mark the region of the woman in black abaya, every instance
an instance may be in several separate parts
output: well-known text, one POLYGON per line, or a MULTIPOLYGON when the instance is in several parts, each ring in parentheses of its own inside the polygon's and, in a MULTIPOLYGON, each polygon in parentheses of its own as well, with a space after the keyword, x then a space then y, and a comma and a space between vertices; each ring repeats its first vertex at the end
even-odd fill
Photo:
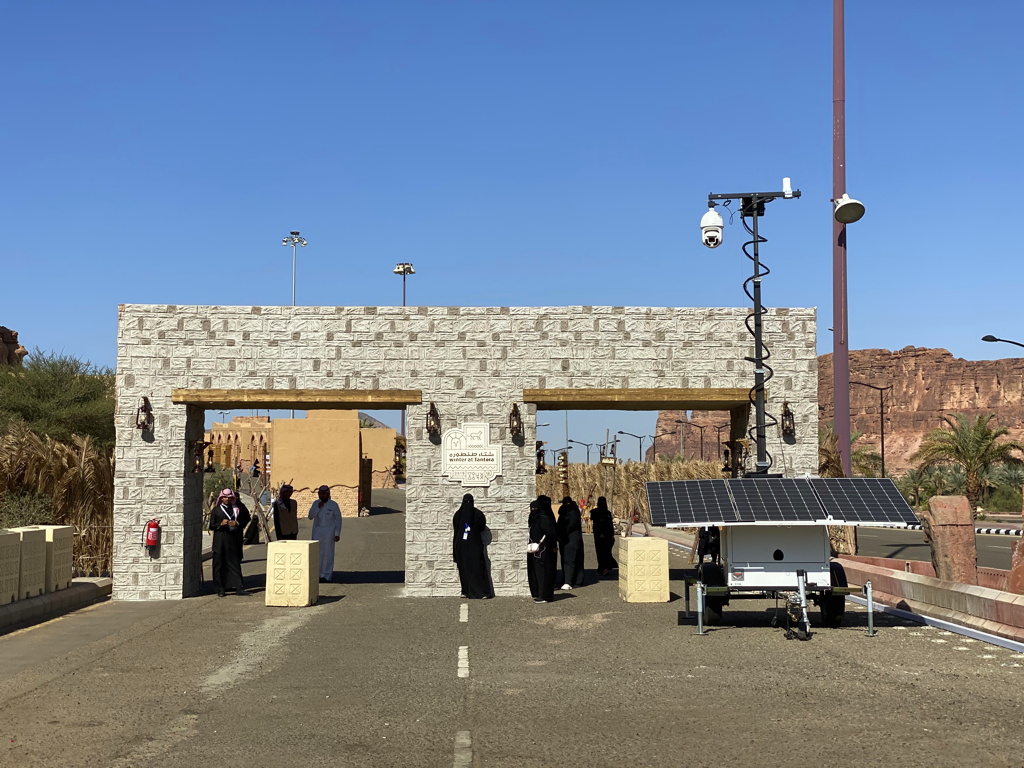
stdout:
POLYGON ((549 496, 541 496, 530 504, 528 560, 528 575, 531 593, 536 603, 552 602, 554 598, 555 581, 557 573, 557 531, 549 496))
POLYGON ((250 514, 246 508, 238 502, 233 491, 224 488, 211 512, 209 528, 213 533, 212 551, 213 555, 213 576, 218 588, 218 594, 223 598, 226 589, 235 590, 238 595, 244 595, 241 566, 242 554, 242 538, 245 527, 250 522, 250 514))
POLYGON ((584 559, 581 512, 575 502, 568 495, 563 501, 559 509, 557 529, 562 560, 563 576, 563 584, 561 588, 564 590, 584 586, 584 559))
POLYGON ((482 535, 486 527, 486 516, 474 506, 474 497, 470 494, 466 494, 460 507, 453 516, 454 537, 453 542, 453 558, 458 567, 463 597, 471 599, 486 599, 491 597, 490 581, 487 573, 482 535))
POLYGON ((590 514, 599 570, 600 575, 606 575, 612 570, 618 568, 617 563, 611 551, 614 545, 614 526, 612 517, 605 497, 601 496, 597 502, 597 506, 590 514))

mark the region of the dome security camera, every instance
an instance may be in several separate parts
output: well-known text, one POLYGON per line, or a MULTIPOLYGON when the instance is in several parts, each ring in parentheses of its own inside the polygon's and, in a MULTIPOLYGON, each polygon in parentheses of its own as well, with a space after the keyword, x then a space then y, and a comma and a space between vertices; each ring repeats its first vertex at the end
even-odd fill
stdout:
POLYGON ((724 222, 722 217, 712 206, 703 216, 700 223, 700 227, 702 231, 702 241, 704 245, 709 248, 715 248, 722 244, 724 222))

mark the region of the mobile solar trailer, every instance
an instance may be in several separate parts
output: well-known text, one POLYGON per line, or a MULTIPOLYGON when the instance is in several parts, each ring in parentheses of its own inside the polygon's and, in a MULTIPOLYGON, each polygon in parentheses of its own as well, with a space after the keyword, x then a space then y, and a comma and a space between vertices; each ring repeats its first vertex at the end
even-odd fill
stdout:
POLYGON ((717 526, 721 532, 721 566, 703 562, 698 569, 698 591, 708 609, 719 616, 732 599, 784 598, 787 602, 787 614, 798 638, 809 639, 811 629, 806 607, 809 601, 819 606, 824 626, 839 627, 845 611, 845 596, 850 591, 841 564, 831 561, 827 525, 880 525, 899 526, 915 525, 919 520, 888 478, 746 478, 737 479, 651 482, 646 484, 652 524, 675 528, 717 526))

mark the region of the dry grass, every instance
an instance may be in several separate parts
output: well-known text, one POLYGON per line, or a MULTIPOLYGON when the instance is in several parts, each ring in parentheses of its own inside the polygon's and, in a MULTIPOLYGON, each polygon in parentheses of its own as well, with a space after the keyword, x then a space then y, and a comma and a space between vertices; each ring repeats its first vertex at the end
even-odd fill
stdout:
POLYGON ((30 522, 69 525, 74 528, 74 563, 76 575, 108 575, 111 571, 112 557, 113 479, 113 452, 97 449, 91 438, 74 436, 70 445, 39 436, 24 426, 13 425, 0 439, 0 498, 29 492, 46 498, 52 503, 53 519, 30 522))
MULTIPOLYGON (((722 478, 721 464, 716 462, 684 461, 671 461, 664 460, 654 463, 629 462, 613 466, 603 466, 595 464, 569 464, 569 482, 570 494, 576 501, 584 497, 593 508, 598 497, 604 495, 614 516, 627 519, 631 514, 639 512, 641 520, 650 520, 644 483, 654 481, 722 478)), ((555 466, 550 466, 546 474, 537 476, 537 493, 550 496, 556 503, 564 496, 555 466)))

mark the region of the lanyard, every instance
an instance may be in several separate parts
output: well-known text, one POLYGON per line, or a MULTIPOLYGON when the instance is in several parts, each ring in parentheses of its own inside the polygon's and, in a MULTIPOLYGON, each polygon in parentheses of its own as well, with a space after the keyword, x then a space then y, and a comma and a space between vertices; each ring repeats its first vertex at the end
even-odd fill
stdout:
POLYGON ((237 508, 230 508, 224 505, 221 505, 223 509, 225 514, 228 518, 233 520, 237 520, 237 508))

